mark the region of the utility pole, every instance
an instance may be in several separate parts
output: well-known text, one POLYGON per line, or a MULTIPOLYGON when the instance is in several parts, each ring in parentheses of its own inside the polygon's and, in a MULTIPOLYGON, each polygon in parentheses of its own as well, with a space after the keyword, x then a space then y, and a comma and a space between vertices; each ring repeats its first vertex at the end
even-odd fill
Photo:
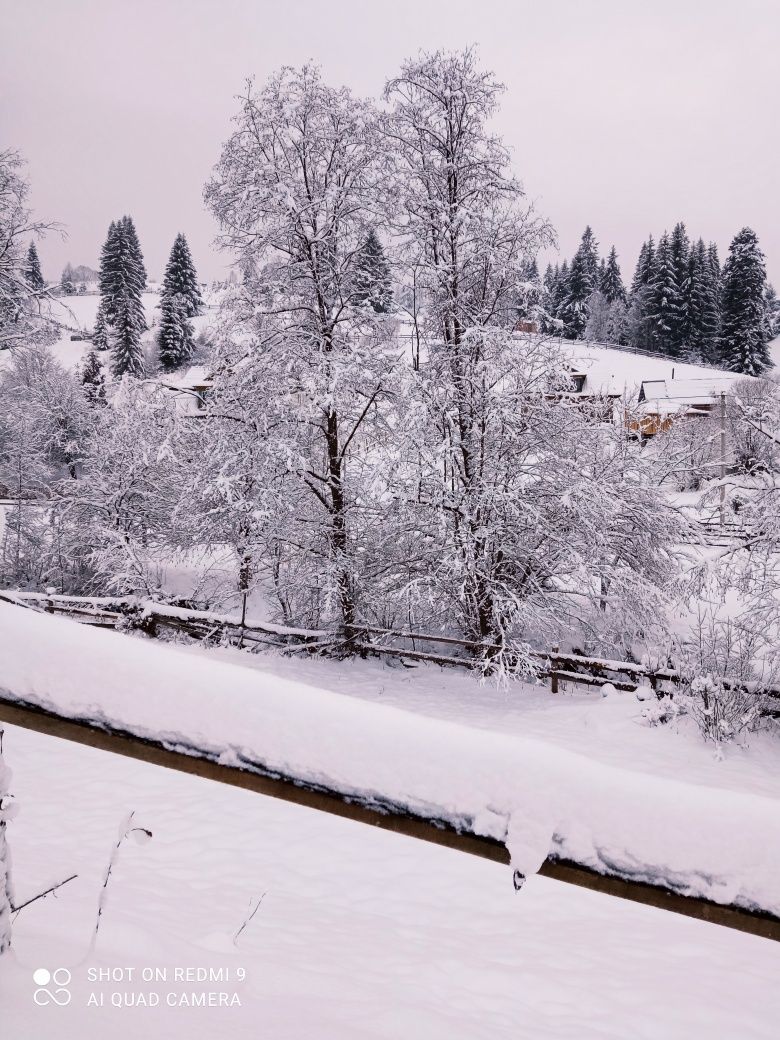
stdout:
POLYGON ((721 392, 720 397, 720 486, 719 503, 720 525, 722 529, 725 522, 725 488, 726 466, 726 397, 725 392, 721 392))

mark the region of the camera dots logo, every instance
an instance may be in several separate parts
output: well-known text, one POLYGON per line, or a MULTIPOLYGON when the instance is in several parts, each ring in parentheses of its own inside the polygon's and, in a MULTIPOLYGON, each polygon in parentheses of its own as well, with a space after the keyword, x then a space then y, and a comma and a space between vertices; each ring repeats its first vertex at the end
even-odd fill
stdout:
POLYGON ((64 968, 58 968, 51 972, 45 968, 39 968, 34 971, 33 980, 37 988, 34 993, 33 998, 35 1003, 40 1006, 44 1006, 52 1004, 60 1006, 67 1006, 71 1000, 71 994, 68 988, 71 980, 71 974, 69 970, 64 968))

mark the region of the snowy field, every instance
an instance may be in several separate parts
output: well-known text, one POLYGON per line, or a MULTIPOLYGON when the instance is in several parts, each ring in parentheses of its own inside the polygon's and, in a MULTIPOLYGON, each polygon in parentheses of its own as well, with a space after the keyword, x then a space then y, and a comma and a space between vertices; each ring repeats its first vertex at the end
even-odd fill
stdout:
POLYGON ((536 877, 516 894, 505 867, 257 795, 7 726, 4 746, 21 810, 10 830, 18 901, 75 872, 80 876, 56 895, 25 908, 15 921, 13 950, 0 973, 0 1033, 5 1040, 129 1038, 329 1040, 483 1038, 601 1040, 756 1040, 775 1037, 780 1007, 780 944, 536 877), (155 834, 147 845, 124 845, 112 880, 96 949, 90 952, 98 895, 119 822, 134 809, 136 822, 155 834), (172 972, 177 968, 245 970, 244 983, 137 982, 144 967, 172 972), (66 966, 73 976, 69 1006, 35 1006, 32 972, 66 966), (186 993, 237 992, 240 1007, 167 1007, 186 993), (134 981, 89 982, 89 971, 135 969, 134 981), (160 997, 160 1006, 110 1006, 114 992, 118 1000, 160 997), (259 910, 234 944, 233 937, 264 892, 259 910), (105 1006, 86 1006, 92 992, 103 996, 105 1006))

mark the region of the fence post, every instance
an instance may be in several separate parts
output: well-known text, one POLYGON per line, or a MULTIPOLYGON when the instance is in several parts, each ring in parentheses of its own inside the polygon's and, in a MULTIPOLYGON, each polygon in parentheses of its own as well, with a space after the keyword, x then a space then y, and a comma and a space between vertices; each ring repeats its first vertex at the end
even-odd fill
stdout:
POLYGON ((242 606, 241 625, 241 629, 238 647, 242 650, 243 646, 247 602, 247 591, 244 591, 243 595, 242 606))
POLYGON ((550 656, 550 669, 551 691, 554 695, 558 693, 558 674, 556 666, 557 662, 555 655, 557 655, 559 648, 559 644, 553 644, 550 656))

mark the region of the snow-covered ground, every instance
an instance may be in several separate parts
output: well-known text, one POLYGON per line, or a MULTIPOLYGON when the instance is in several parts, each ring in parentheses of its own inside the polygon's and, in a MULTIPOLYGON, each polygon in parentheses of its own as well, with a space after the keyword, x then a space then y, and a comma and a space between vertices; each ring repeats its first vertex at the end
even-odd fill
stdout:
POLYGON ((516 894, 505 867, 236 789, 7 726, 4 745, 21 811, 10 827, 18 902, 71 874, 80 875, 53 896, 30 905, 15 920, 12 952, 0 962, 0 1035, 6 1040, 169 1038, 173 1040, 255 1039, 294 1040, 439 1040, 628 1040, 771 1040, 780 1014, 780 944, 536 877, 516 894), (120 821, 133 809, 137 823, 154 831, 151 843, 123 845, 112 879, 95 951, 89 951, 101 883, 120 821), (64 968, 72 973, 68 1006, 36 1006, 34 970, 64 968), (235 992, 241 1004, 230 1007, 173 1006, 185 993, 235 992), (230 982, 171 982, 175 968, 229 971, 230 982), (115 1000, 159 999, 159 1006, 111 1006, 115 1000), (167 972, 168 980, 142 981, 143 968, 167 972), (234 944, 234 936, 262 895, 260 908, 234 944), (101 970, 117 973, 117 981, 89 981, 101 970), (93 992, 104 1006, 87 1006, 93 992))
MULTIPOLYGON (((666 770, 642 771, 628 757, 620 765, 602 758, 506 727, 479 727, 394 705, 392 695, 371 700, 339 695, 305 680, 292 669, 283 677, 145 640, 83 627, 73 622, 0 603, 0 686, 14 698, 48 707, 64 715, 102 719, 131 732, 202 752, 227 764, 251 764, 351 795, 393 802, 421 815, 447 820, 460 828, 506 841, 516 869, 530 876, 549 854, 558 854, 602 871, 616 872, 722 902, 758 907, 780 915, 780 800, 771 781, 755 784, 756 766, 739 769, 719 786, 711 785, 696 768, 687 776, 690 741, 666 745, 666 770), (44 646, 47 654, 30 654, 30 648, 44 646)), ((622 697, 614 695, 581 716, 585 726, 620 717, 622 697)), ((387 670, 389 689, 402 672, 387 670)), ((555 711, 553 695, 546 693, 550 714, 555 711)))

